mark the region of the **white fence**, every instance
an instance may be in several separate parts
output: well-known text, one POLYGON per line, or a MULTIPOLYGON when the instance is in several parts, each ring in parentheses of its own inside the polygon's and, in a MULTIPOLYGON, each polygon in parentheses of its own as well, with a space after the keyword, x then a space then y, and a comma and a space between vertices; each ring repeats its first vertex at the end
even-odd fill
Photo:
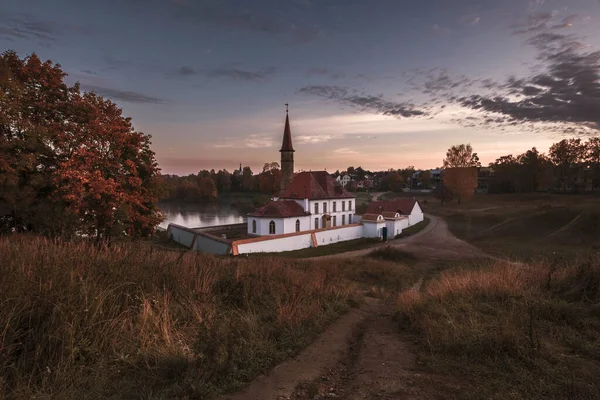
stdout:
POLYGON ((290 251, 319 246, 327 245, 343 241, 358 239, 363 237, 363 225, 348 225, 303 232, 271 236, 264 236, 232 242, 233 251, 233 255, 266 252, 277 252, 290 251))
POLYGON ((174 241, 192 250, 196 250, 201 252, 222 255, 226 255, 231 254, 231 241, 214 236, 207 233, 201 232, 185 227, 174 224, 169 224, 167 230, 167 236, 174 241))

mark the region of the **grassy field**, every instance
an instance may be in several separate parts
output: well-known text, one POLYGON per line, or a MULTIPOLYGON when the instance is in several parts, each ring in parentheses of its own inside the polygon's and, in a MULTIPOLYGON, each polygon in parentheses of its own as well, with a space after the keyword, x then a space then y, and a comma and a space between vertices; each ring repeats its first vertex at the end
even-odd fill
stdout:
POLYGON ((583 195, 577 196, 541 194, 528 195, 478 195, 472 201, 461 204, 448 204, 442 207, 437 201, 423 205, 426 212, 442 216, 448 222, 450 230, 459 237, 494 255, 506 258, 532 260, 540 258, 559 258, 570 259, 582 252, 588 253, 597 249, 600 244, 600 197, 583 195))
POLYGON ((600 256, 559 267, 548 262, 518 266, 500 263, 448 270, 426 283, 421 290, 410 289, 400 295, 397 302, 398 318, 401 328, 412 335, 418 347, 419 364, 424 373, 423 385, 436 385, 447 392, 447 398, 466 399, 600 399, 600 338, 600 256))
POLYGON ((479 196, 469 203, 440 206, 438 202, 424 206, 426 212, 442 215, 447 221, 452 232, 490 253, 518 260, 518 264, 480 260, 464 262, 443 262, 426 272, 424 285, 418 290, 410 289, 400 294, 397 301, 398 319, 401 329, 411 335, 417 344, 419 367, 423 372, 423 385, 435 385, 448 392, 447 399, 600 399, 600 338, 600 205, 599 198, 590 196, 512 195, 508 196, 479 196))
POLYGON ((381 243, 380 239, 372 238, 359 238, 361 239, 350 240, 327 245, 296 250, 284 252, 272 253, 258 253, 250 256, 257 257, 277 257, 298 259, 307 258, 318 257, 342 253, 350 251, 365 249, 381 243))
POLYGON ((0 398, 44 398, 79 399, 84 392, 87 398, 211 398, 220 393, 234 390, 277 363, 295 354, 309 343, 333 320, 360 301, 360 294, 366 289, 379 293, 396 293, 412 283, 416 276, 410 267, 388 259, 365 258, 350 260, 304 261, 270 258, 226 259, 197 254, 155 249, 141 243, 117 244, 105 249, 84 243, 55 242, 32 236, 9 236, 0 238, 0 398))
POLYGON ((397 239, 411 236, 421 231, 426 228, 429 224, 430 222, 430 218, 426 217, 424 217, 423 221, 416 224, 405 229, 403 229, 401 233, 395 237, 397 239))

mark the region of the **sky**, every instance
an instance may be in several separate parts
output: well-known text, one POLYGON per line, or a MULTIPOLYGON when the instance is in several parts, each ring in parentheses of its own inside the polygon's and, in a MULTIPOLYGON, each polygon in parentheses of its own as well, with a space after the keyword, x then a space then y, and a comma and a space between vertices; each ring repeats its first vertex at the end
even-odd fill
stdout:
POLYGON ((543 152, 562 137, 596 135, 600 132, 600 0, 158 0, 0 0, 0 50, 13 50, 23 57, 32 53, 61 64, 69 83, 80 82, 83 90, 95 92, 116 102, 132 120, 136 129, 152 136, 153 149, 164 174, 193 174, 202 169, 236 169, 240 163, 258 171, 265 162, 279 161, 286 105, 288 102, 295 156, 297 170, 334 170, 353 166, 373 170, 404 167, 433 168, 441 165, 447 148, 455 144, 471 143, 484 165, 505 154, 520 154, 535 146, 543 152))

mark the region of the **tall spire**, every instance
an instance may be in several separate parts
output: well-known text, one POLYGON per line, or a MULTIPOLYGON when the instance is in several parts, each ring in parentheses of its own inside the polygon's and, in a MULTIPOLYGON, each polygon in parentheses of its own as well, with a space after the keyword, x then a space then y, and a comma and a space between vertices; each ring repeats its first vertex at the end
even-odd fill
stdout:
POLYGON ((286 105, 286 116, 284 132, 282 146, 280 152, 287 151, 295 152, 294 151, 296 150, 293 149, 291 133, 290 125, 289 120, 289 106, 286 102, 285 107, 286 105))
POLYGON ((288 111, 288 105, 286 102, 286 116, 284 132, 282 146, 280 151, 281 155, 281 191, 285 190, 289 185, 293 179, 294 175, 294 150, 292 144, 291 132, 288 111))

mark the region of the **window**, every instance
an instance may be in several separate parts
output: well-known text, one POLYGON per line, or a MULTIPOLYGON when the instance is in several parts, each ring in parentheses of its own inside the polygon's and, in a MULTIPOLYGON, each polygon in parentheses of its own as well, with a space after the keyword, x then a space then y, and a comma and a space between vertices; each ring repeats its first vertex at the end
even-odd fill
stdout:
POLYGON ((348 205, 349 210, 352 210, 352 201, 350 201, 349 200, 348 205))
POLYGON ((333 208, 332 212, 333 211, 334 212, 338 211, 336 209, 336 202, 334 201, 332 206, 333 208))
POLYGON ((296 222, 295 226, 296 232, 299 232, 300 230, 300 221, 298 220, 296 220, 296 222))
POLYGON ((314 229, 318 229, 319 225, 319 218, 315 218, 315 222, 314 229))
POLYGON ((270 221, 269 226, 269 234, 275 234, 276 230, 275 232, 275 223, 274 221, 270 221))
POLYGON ((319 214, 319 205, 318 203, 314 203, 314 212, 315 214, 319 214))
POLYGON ((342 225, 345 225, 345 215, 342 215, 342 225))
POLYGON ((333 216, 333 225, 334 227, 337 226, 337 219, 336 221, 337 216, 333 216))
POLYGON ((325 201, 323 204, 323 213, 327 213, 327 204, 325 201))
POLYGON ((252 220, 252 233, 256 233, 257 229, 257 225, 256 220, 252 220))
POLYGON ((351 224, 352 224, 352 214, 348 214, 348 223, 351 224))
POLYGON ((345 201, 342 201, 342 211, 345 211, 345 207, 346 203, 345 201))

